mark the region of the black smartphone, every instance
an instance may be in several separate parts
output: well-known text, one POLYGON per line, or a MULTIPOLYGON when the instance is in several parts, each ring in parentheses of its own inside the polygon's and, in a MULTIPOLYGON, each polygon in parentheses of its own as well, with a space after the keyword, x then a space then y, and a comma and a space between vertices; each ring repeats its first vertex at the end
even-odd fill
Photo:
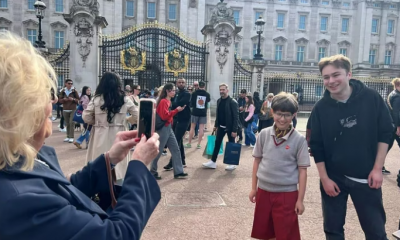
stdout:
POLYGON ((138 137, 141 137, 143 133, 145 135, 147 139, 151 137, 153 134, 155 130, 156 105, 156 101, 153 99, 142 98, 144 99, 140 99, 139 104, 138 126, 138 137))

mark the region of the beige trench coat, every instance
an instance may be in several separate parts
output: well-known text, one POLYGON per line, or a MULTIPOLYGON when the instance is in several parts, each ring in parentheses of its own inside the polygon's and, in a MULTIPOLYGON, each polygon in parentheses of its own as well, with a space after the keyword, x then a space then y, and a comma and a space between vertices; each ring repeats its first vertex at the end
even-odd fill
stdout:
MULTIPOLYGON (((83 120, 88 124, 93 125, 90 135, 90 139, 87 154, 86 163, 93 160, 110 149, 118 132, 128 130, 127 125, 127 120, 131 123, 136 122, 138 115, 138 109, 129 97, 125 97, 125 102, 119 113, 114 116, 113 123, 107 123, 107 113, 99 108, 104 104, 103 97, 94 97, 83 112, 83 120), (127 118, 127 113, 131 113, 131 116, 127 118)), ((119 163, 115 168, 116 176, 117 180, 124 179, 127 168, 130 154, 128 154, 127 158, 119 163)))

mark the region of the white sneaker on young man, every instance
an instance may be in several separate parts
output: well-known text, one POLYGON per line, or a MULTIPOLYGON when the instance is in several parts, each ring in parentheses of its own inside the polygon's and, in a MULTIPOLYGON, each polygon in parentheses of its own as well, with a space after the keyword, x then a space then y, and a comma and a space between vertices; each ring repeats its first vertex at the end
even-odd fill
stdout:
POLYGON ((211 160, 206 163, 203 163, 203 167, 213 169, 217 168, 216 167, 216 163, 211 160))
POLYGON ((58 118, 55 117, 50 118, 53 120, 51 121, 54 121, 58 118))
POLYGON ((69 141, 67 142, 72 143, 74 142, 74 139, 73 138, 69 138, 69 141))
POLYGON ((65 138, 64 141, 65 142, 69 142, 70 139, 69 138, 65 138))
POLYGON ((232 171, 236 169, 238 167, 235 165, 230 165, 226 166, 225 170, 228 171, 232 171))
POLYGON ((59 128, 59 131, 62 132, 66 132, 66 131, 65 127, 64 129, 59 128))

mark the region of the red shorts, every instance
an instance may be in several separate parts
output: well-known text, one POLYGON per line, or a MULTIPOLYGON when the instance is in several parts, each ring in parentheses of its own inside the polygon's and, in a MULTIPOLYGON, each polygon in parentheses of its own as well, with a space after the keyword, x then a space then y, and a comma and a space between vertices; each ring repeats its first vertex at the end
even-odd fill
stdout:
POLYGON ((298 217, 295 211, 295 207, 298 196, 298 191, 290 192, 269 192, 258 188, 256 199, 255 213, 251 237, 258 239, 267 239, 276 238, 276 240, 300 240, 300 235, 298 217))

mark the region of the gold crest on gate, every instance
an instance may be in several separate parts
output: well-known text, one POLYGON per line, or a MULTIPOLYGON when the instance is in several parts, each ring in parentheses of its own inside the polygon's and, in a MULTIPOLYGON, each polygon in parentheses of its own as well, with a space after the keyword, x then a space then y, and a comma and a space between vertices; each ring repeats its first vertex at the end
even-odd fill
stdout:
POLYGON ((144 51, 138 50, 137 48, 133 47, 128 47, 130 48, 121 51, 121 63, 123 67, 123 69, 128 70, 130 70, 131 74, 135 74, 137 70, 138 71, 143 71, 147 68, 145 68, 146 60, 146 52, 144 51))
POLYGON ((187 54, 181 53, 179 49, 175 48, 175 49, 165 54, 165 67, 167 72, 171 72, 174 73, 174 76, 178 76, 179 73, 182 73, 187 71, 188 63, 189 58, 187 54))

